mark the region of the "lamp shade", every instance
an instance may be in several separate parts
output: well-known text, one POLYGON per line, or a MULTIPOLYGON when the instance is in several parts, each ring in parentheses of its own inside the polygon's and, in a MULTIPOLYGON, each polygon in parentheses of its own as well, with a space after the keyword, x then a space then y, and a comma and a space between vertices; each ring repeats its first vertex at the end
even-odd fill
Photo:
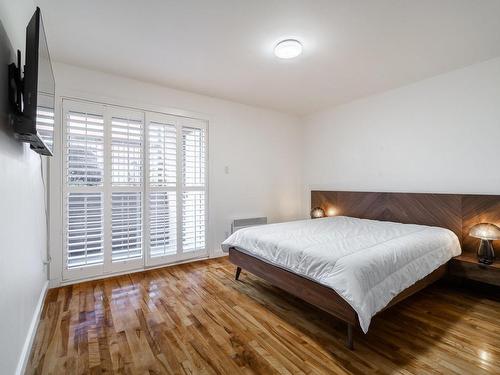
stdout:
POLYGON ((320 207, 316 207, 312 209, 310 213, 312 219, 317 218, 321 218, 325 216, 325 211, 320 207))
POLYGON ((473 226, 470 230, 469 235, 473 237, 485 240, 500 240, 500 228, 494 224, 488 223, 481 223, 473 226))

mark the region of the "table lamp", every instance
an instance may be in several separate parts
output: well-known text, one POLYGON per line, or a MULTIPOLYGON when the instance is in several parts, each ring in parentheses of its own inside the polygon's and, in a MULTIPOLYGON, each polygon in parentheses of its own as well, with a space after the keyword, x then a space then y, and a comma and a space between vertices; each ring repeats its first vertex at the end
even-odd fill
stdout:
POLYGON ((316 207, 312 209, 310 213, 312 219, 325 217, 325 211, 320 207, 316 207))
POLYGON ((491 241, 500 239, 500 228, 494 224, 488 223, 481 223, 473 226, 470 230, 469 234, 471 237, 480 238, 480 245, 477 252, 478 259, 480 263, 487 264, 492 264, 495 258, 494 249, 491 241))

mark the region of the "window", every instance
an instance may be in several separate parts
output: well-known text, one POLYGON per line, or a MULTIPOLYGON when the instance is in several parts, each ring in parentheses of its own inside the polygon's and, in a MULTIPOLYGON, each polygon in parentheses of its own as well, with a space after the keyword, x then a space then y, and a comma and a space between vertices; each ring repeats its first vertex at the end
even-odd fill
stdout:
POLYGON ((181 260, 206 254, 206 227, 207 213, 205 208, 206 192, 206 121, 155 113, 146 113, 148 138, 147 157, 148 175, 147 182, 148 206, 147 210, 148 220, 148 246, 149 250, 146 261, 150 265, 157 265, 169 260, 181 260))
POLYGON ((206 244, 206 222, 207 218, 206 201, 206 122, 201 120, 122 108, 106 105, 63 100, 64 150, 64 229, 64 279, 71 279, 142 268, 149 265, 157 265, 207 255, 206 244))

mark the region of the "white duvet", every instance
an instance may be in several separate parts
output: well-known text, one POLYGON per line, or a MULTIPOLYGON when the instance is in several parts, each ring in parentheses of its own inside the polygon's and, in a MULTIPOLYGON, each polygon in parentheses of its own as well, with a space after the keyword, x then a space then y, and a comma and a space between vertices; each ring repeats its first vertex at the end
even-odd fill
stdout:
POLYGON ((329 287, 333 289, 349 303, 357 313, 362 330, 367 333, 372 317, 386 306, 395 296, 445 263, 462 252, 457 236, 451 231, 443 228, 353 218, 339 216, 312 220, 306 220, 245 228, 236 232, 223 242, 222 247, 224 251, 228 251, 229 247, 234 247, 253 256, 329 287))

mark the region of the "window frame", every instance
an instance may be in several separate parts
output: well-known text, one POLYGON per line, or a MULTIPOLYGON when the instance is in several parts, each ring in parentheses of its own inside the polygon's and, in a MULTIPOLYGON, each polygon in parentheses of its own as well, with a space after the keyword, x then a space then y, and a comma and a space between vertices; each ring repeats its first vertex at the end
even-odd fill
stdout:
MULTIPOLYGON (((174 110, 171 112, 136 108, 113 104, 107 104, 73 97, 61 96, 59 102, 61 119, 56 124, 56 131, 60 131, 60 142, 61 193, 61 211, 62 215, 60 219, 62 230, 61 283, 69 283, 82 279, 98 278, 130 271, 138 271, 185 261, 210 257, 209 240, 210 235, 208 222, 209 214, 209 162, 208 157, 209 143, 208 132, 209 118, 192 113, 174 110), (67 138, 66 116, 69 111, 95 112, 97 107, 102 111, 104 119, 104 174, 103 178, 104 222, 103 228, 104 246, 104 263, 98 265, 68 268, 67 263, 67 220, 65 216, 67 209, 66 195, 69 191, 66 178, 67 174, 67 151, 66 146, 67 138), (134 260, 111 261, 111 191, 123 191, 121 187, 111 188, 111 113, 114 109, 120 112, 130 111, 143 113, 143 183, 141 188, 142 204, 142 257, 134 260), (172 118, 176 121, 177 137, 176 173, 177 177, 175 190, 177 199, 176 203, 177 247, 176 254, 151 257, 149 238, 149 221, 150 217, 149 194, 152 190, 149 181, 149 120, 158 116, 172 118), (205 206, 204 218, 205 222, 205 249, 182 253, 182 187, 180 183, 182 179, 182 156, 181 152, 182 142, 182 124, 188 124, 192 127, 202 128, 205 132, 205 139, 204 143, 205 151, 205 184, 204 188, 205 206)), ((83 190, 95 187, 78 187, 83 190)))

